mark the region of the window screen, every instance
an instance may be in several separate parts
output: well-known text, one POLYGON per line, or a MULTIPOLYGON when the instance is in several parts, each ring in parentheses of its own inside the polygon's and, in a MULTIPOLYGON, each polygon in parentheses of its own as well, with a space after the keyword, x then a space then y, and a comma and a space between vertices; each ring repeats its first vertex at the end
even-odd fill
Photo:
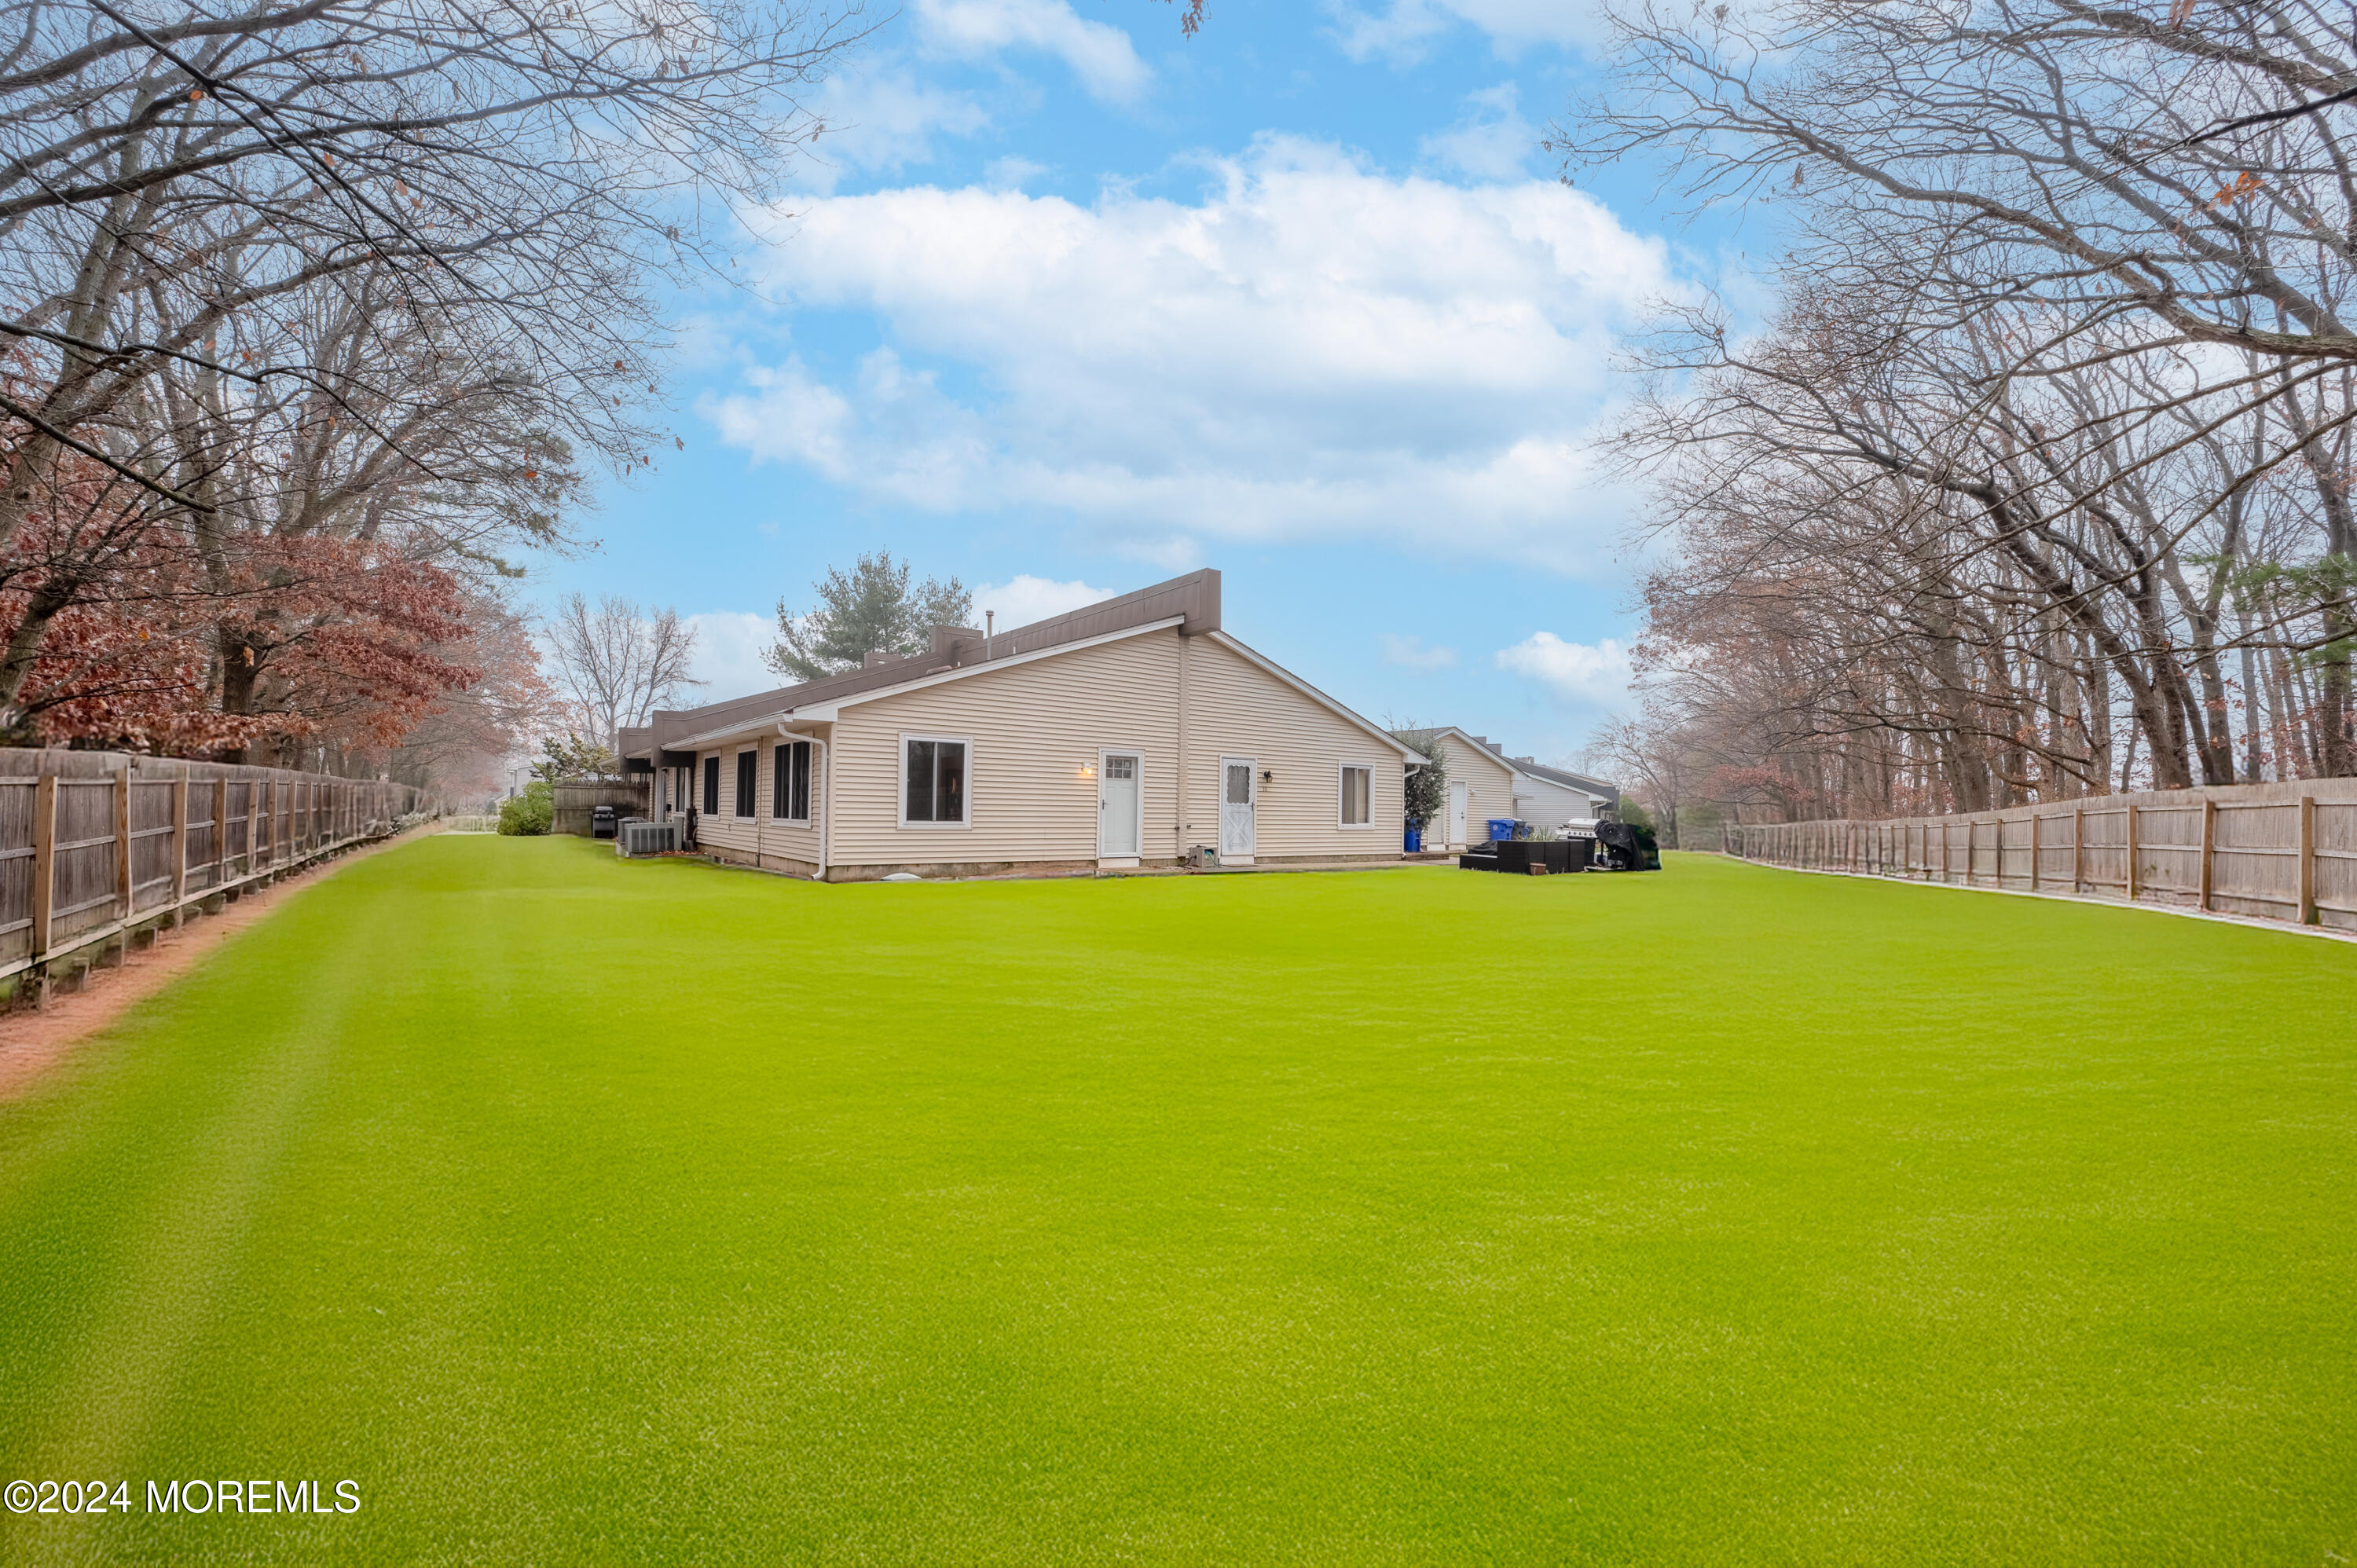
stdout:
POLYGON ((810 819, 810 781, 813 744, 806 741, 780 745, 774 749, 772 816, 781 820, 805 822, 810 819))
POLYGON ((1230 764, 1226 769, 1225 801, 1231 804, 1247 804, 1251 803, 1252 769, 1249 764, 1230 764))
POLYGON ((1340 821, 1344 825, 1365 825, 1371 822, 1371 768, 1345 766, 1340 771, 1340 821))
POLYGON ((909 822, 965 822, 966 745, 959 740, 909 739, 904 743, 906 788, 904 820, 909 822))
POLYGON ((756 816, 755 800, 758 784, 758 751, 748 750, 737 755, 735 798, 733 803, 735 816, 744 818, 756 816))
POLYGON ((705 757, 704 765, 703 813, 708 815, 718 815, 719 810, 720 761, 716 755, 705 757))

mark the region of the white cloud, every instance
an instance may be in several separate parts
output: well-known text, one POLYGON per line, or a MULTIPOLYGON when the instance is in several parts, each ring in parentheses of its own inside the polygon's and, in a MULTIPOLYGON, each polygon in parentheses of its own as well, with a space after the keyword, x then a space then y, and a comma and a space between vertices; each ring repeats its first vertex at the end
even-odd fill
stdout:
POLYGON ((995 188, 1019 188, 1042 176, 1053 172, 1050 166, 1019 156, 1007 156, 991 161, 985 168, 985 183, 995 188))
POLYGON ((726 440, 762 459, 796 463, 867 494, 935 510, 1048 508, 1160 564, 1200 558, 1204 541, 1383 537, 1438 556, 1499 555, 1577 573, 1597 560, 1629 501, 1597 480, 1586 433, 1604 410, 1617 332, 1672 287, 1660 242, 1633 236, 1594 198, 1536 179, 1472 189, 1371 172, 1332 147, 1272 137, 1214 168, 1218 185, 1194 205, 1111 191, 1090 206, 1010 190, 913 188, 819 200, 797 213, 748 216, 769 242, 765 282, 801 306, 874 312, 888 340, 839 385, 791 357, 702 407, 726 440))
POLYGON ((829 77, 815 98, 815 111, 829 128, 812 146, 800 167, 802 186, 819 194, 831 193, 845 172, 886 175, 934 160, 936 136, 972 136, 988 126, 988 113, 968 95, 920 83, 905 69, 887 68, 829 77))
POLYGON ((1437 37, 1464 24, 1488 34, 1497 55, 1511 59, 1530 47, 1591 48, 1609 37, 1601 6, 1565 3, 1561 0, 1394 0, 1381 12, 1361 10, 1344 0, 1333 0, 1329 8, 1336 20, 1335 39, 1345 54, 1360 63, 1379 56, 1403 65, 1415 61, 1437 37))
POLYGON ((1424 136, 1418 145, 1422 159, 1482 180, 1504 180, 1523 176, 1526 160, 1537 148, 1540 134, 1519 112, 1517 85, 1510 82, 1468 95, 1468 113, 1450 130, 1424 136))
POLYGON ((996 611, 996 628, 1004 631, 1042 620, 1114 596, 1118 590, 1100 589, 1081 581, 1061 582, 1024 574, 1005 584, 978 585, 974 591, 974 624, 981 626, 984 611, 996 611))
POLYGON ((920 34, 928 51, 970 61, 1016 48, 1034 48, 1061 58, 1091 96, 1107 103, 1130 103, 1141 96, 1151 80, 1151 71, 1137 56, 1126 33, 1109 24, 1081 18, 1065 0, 917 0, 920 34))
POLYGON ((760 653, 776 637, 776 624, 772 616, 736 611, 708 611, 683 618, 697 636, 692 673, 706 682, 685 700, 692 704, 715 703, 776 688, 784 682, 760 662, 760 653))
POLYGON ((1628 650, 1615 639, 1606 638, 1592 645, 1566 641, 1551 632, 1542 631, 1493 655, 1497 668, 1541 682, 1558 702, 1575 705, 1603 705, 1624 698, 1632 674, 1628 650))
POLYGON ((1452 668, 1458 663, 1458 656, 1456 649, 1444 647, 1425 648, 1420 637, 1384 633, 1379 635, 1383 661, 1389 665, 1427 671, 1452 668))

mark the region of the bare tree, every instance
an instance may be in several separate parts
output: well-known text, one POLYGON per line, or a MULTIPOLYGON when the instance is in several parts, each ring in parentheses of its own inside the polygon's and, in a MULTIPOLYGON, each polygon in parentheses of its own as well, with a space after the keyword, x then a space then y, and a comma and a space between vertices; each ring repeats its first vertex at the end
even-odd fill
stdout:
POLYGON ((653 711, 677 701, 686 691, 705 683, 690 675, 696 637, 672 608, 648 611, 619 596, 603 596, 593 608, 584 596, 576 592, 560 600, 544 626, 546 643, 565 698, 597 743, 619 751, 619 730, 645 724, 653 711))
MULTIPOLYGON (((793 152, 821 128, 798 98, 857 32, 851 20, 777 0, 636 0, 623 7, 459 5, 446 0, 281 0, 229 11, 188 0, 163 17, 17 0, 0 12, 0 564, 37 519, 45 532, 37 560, 15 563, 30 596, 0 655, 0 709, 12 704, 55 616, 166 532, 203 554, 209 593, 254 540, 330 537, 413 552, 438 534, 444 561, 490 575, 515 543, 554 542, 576 453, 622 472, 651 466, 661 432, 646 413, 664 344, 651 282, 723 275, 730 205, 771 198, 793 152), (138 504, 93 489, 69 459, 110 469, 138 504)), ((225 638, 221 672, 231 706, 279 633, 225 638)))
POLYGON ((1706 308, 1677 315, 1644 353, 1652 383, 1619 450, 1654 480, 1666 564, 1647 581, 1646 668, 1705 736, 1727 790, 1782 814, 1996 805, 2120 788, 2233 780, 2238 710, 2250 775, 2357 771, 2350 672, 2357 530, 2346 493, 2357 343, 2342 316, 2355 277, 2357 70, 2341 15, 2312 5, 2093 7, 2072 1, 1863 5, 1805 0, 1758 7, 1622 7, 1619 81, 1555 131, 1570 166, 1652 154, 1698 203, 1761 199, 1783 220, 1785 308, 1766 332, 1741 334, 1706 308))

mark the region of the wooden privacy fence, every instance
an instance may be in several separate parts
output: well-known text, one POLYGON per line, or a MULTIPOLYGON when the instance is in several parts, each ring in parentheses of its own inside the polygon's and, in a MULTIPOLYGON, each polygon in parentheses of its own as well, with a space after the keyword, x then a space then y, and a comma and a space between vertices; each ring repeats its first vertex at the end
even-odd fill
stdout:
POLYGON ((650 814, 649 781, 642 778, 637 780, 556 782, 552 791, 552 832, 588 837, 591 832, 593 809, 600 805, 614 806, 618 817, 650 814))
POLYGON ((1782 866, 2011 890, 2092 895, 2357 931, 2357 779, 2323 779, 2111 796, 1966 815, 1874 822, 1849 821, 1727 826, 1723 846, 1732 855, 1782 866))
POLYGON ((392 831, 401 819, 423 809, 415 787, 268 768, 83 751, 0 748, 0 978, 16 975, 75 949, 101 942, 205 900, 392 831))

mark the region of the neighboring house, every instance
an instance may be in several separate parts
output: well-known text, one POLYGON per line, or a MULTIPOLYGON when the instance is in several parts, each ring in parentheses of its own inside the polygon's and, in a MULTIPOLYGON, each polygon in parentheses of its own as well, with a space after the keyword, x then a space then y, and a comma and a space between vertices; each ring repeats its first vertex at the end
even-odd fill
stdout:
POLYGON ((1433 846, 1455 850, 1490 841, 1489 820, 1512 819, 1552 825, 1575 818, 1595 818, 1618 809, 1619 790, 1610 784, 1535 763, 1532 757, 1508 757, 1501 746, 1453 725, 1396 732, 1403 738, 1420 742, 1437 736, 1446 761, 1449 781, 1444 822, 1426 825, 1426 836, 1433 846))
POLYGON ((1457 727, 1399 731, 1400 737, 1419 742, 1437 736, 1448 779, 1443 820, 1426 825, 1426 842, 1431 848, 1455 851, 1489 841, 1488 820, 1514 817, 1514 769, 1486 743, 1457 727))
POLYGON ((622 734, 626 769, 655 775, 658 815, 694 808, 700 847, 727 860, 838 882, 908 872, 928 876, 1070 871, 1175 864, 1195 845, 1217 849, 1223 864, 1398 859, 1402 851, 1405 766, 1421 760, 1382 729, 1271 662, 1221 628, 1219 573, 1203 571, 992 637, 970 628, 935 628, 930 651, 907 658, 871 654, 865 669, 683 713, 657 712, 650 726, 622 734))

